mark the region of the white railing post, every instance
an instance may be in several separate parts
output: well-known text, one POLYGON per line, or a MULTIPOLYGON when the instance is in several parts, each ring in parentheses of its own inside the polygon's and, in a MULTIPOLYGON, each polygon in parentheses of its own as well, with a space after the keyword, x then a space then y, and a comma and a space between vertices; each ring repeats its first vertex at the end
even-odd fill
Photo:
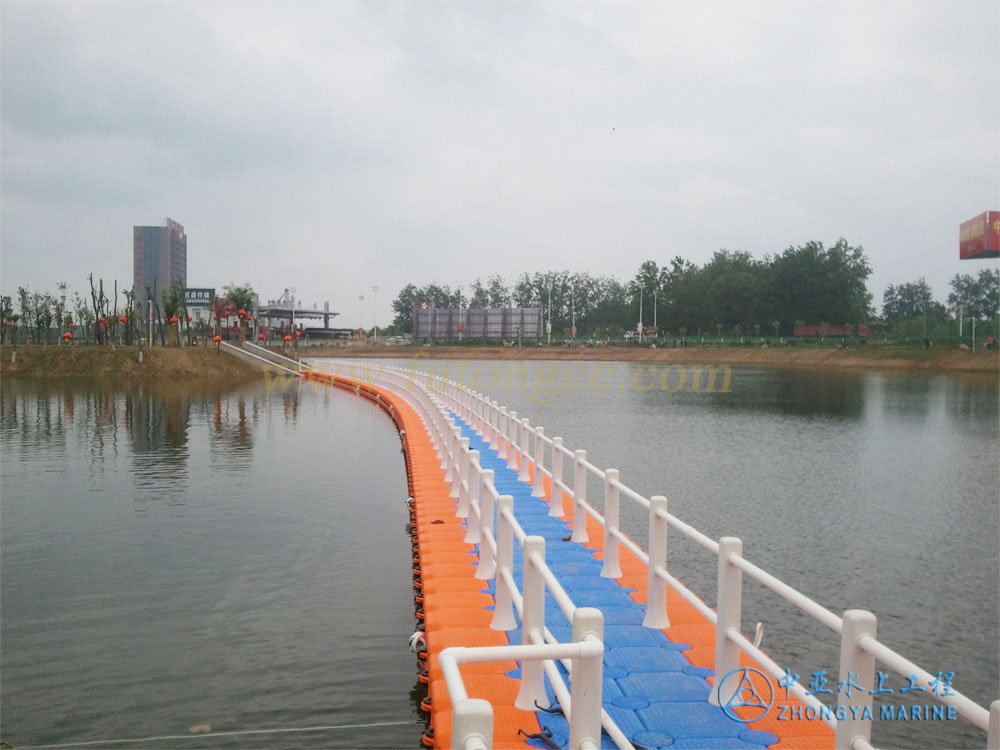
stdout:
MULTIPOLYGON (((540 536, 527 536, 523 542, 522 585, 523 606, 522 611, 522 645, 533 645, 532 632, 536 632, 542 637, 545 627, 545 583, 534 557, 544 565, 545 553, 545 539, 540 536)), ((521 684, 515 703, 516 707, 525 710, 536 710, 536 701, 540 706, 548 703, 544 683, 544 672, 542 660, 522 660, 521 665, 521 684)))
POLYGON ((469 456, 469 438, 461 437, 458 441, 458 446, 455 476, 456 480, 452 487, 453 492, 452 496, 458 499, 457 516, 462 518, 466 517, 468 510, 468 498, 467 487, 469 456))
POLYGON ((1000 750, 1000 700, 996 700, 991 705, 989 711, 989 717, 987 741, 987 750, 1000 750))
POLYGON ((445 471, 444 482, 449 483, 454 482, 453 469, 453 465, 454 443, 456 439, 455 432, 458 428, 455 425, 453 419, 449 417, 445 420, 446 430, 444 437, 445 446, 444 447, 443 465, 442 467, 445 471))
POLYGON ((475 578, 482 580, 489 580, 495 577, 496 566, 489 540, 492 536, 494 526, 493 522, 494 512, 493 494, 494 470, 488 469, 481 472, 481 481, 479 523, 479 557, 475 578))
POLYGON ((525 418, 522 422, 521 428, 520 447, 518 462, 519 473, 518 480, 522 482, 527 482, 531 478, 528 470, 529 456, 529 444, 531 432, 528 418, 525 418))
POLYGON ((518 438, 518 431, 520 423, 517 419, 517 412, 512 410, 509 414, 509 427, 507 433, 508 452, 507 459, 508 457, 507 469, 515 469, 517 466, 517 453, 515 449, 518 438))
POLYGON ((544 461, 544 428, 540 426, 535 428, 533 480, 533 497, 544 497, 544 475, 542 470, 544 461))
POLYGON ((742 570, 729 562, 730 555, 742 556, 742 541, 734 537, 724 537, 719 540, 718 559, 715 681, 710 696, 710 702, 714 705, 726 705, 732 698, 739 684, 739 680, 725 680, 726 676, 739 666, 739 647, 728 636, 730 628, 740 633, 741 620, 742 570))
POLYGON ((875 615, 865 610, 846 610, 843 615, 841 637, 839 675, 846 690, 840 690, 838 696, 838 706, 844 706, 846 715, 842 718, 838 717, 835 739, 835 748, 852 748, 859 737, 868 743, 871 737, 871 719, 862 718, 865 713, 871 716, 872 695, 869 691, 874 688, 875 657, 861 648, 860 641, 863 636, 876 637, 877 623, 875 615), (863 687, 852 691, 851 685, 863 687))
POLYGON ((563 480, 562 470, 563 462, 563 454, 562 447, 563 441, 561 437, 553 437, 552 460, 551 497, 549 516, 556 517, 560 517, 564 514, 563 501, 563 493, 561 487, 557 484, 563 480))
MULTIPOLYGON (((471 511, 472 497, 476 488, 478 488, 476 473, 479 463, 479 451, 473 450, 465 450, 465 458, 461 484, 457 517, 468 519, 471 526, 471 511)), ((468 444, 467 439, 463 437, 463 450, 468 444)))
POLYGON ((499 450, 500 444, 499 434, 500 414, 496 400, 488 402, 489 412, 491 416, 491 423, 492 425, 490 445, 492 449, 499 450))
POLYGON ((489 445, 492 440, 493 428, 491 407, 488 400, 480 395, 478 403, 480 414, 480 419, 482 426, 482 434, 485 442, 489 445))
POLYGON ((446 442, 444 438, 444 432, 441 423, 442 421, 438 412, 432 409, 429 428, 434 440, 436 451, 436 455, 443 468, 445 468, 446 442))
POLYGON ((485 750, 494 746, 493 739, 493 712, 491 704, 487 701, 482 699, 467 699, 456 702, 453 706, 451 745, 452 750, 485 750))
POLYGON ((659 511, 667 512, 668 502, 664 496, 654 496, 650 498, 649 519, 649 531, 648 552, 649 558, 647 583, 648 597, 647 609, 643 623, 645 627, 661 629, 670 627, 666 603, 666 582, 656 574, 657 568, 667 569, 667 521, 659 516, 659 511))
POLYGON ((587 454, 584 449, 575 450, 574 458, 573 527, 571 542, 585 542, 589 540, 586 529, 586 512, 581 502, 586 502, 587 471, 584 465, 587 454))
POLYGON ((509 420, 509 415, 506 407, 501 407, 500 412, 500 433, 498 439, 498 446, 499 451, 498 456, 502 461, 508 458, 508 440, 507 435, 509 420))
MULTIPOLYGON (((588 742, 595 748, 601 748, 603 655, 599 654, 593 657, 581 657, 572 660, 570 727, 569 748, 580 748, 588 742)), ((573 643, 581 642, 592 635, 602 642, 604 637, 603 616, 600 610, 593 608, 579 608, 574 611, 572 626, 573 643)))
POLYGON ((490 629, 506 631, 517 628, 513 607, 513 597, 506 578, 502 573, 513 571, 513 528, 503 512, 505 509, 513 511, 513 497, 509 495, 503 495, 498 498, 497 509, 497 545, 495 601, 494 615, 490 625, 490 629))
POLYGON ((461 478, 461 429, 457 426, 452 428, 451 454, 450 458, 451 464, 451 474, 452 478, 449 493, 450 497, 458 499, 459 493, 459 485, 461 478))
POLYGON ((622 576, 619 560, 619 541, 615 534, 619 528, 620 493, 617 484, 620 472, 616 469, 607 469, 605 473, 604 487, 605 495, 604 515, 605 519, 604 530, 604 559, 601 572, 601 577, 618 578, 622 576))

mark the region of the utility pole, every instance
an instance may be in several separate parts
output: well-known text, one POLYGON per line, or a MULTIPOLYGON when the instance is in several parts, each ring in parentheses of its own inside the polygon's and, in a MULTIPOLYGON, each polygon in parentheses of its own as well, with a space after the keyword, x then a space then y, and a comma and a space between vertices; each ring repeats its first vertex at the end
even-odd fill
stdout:
POLYGON ((363 320, 363 303, 365 298, 364 295, 359 295, 357 300, 361 303, 360 308, 359 324, 359 328, 364 329, 363 320))
POLYGON ((373 306, 374 314, 373 318, 374 332, 374 343, 378 344, 377 343, 377 298, 378 286, 372 286, 372 291, 374 296, 373 301, 373 306))

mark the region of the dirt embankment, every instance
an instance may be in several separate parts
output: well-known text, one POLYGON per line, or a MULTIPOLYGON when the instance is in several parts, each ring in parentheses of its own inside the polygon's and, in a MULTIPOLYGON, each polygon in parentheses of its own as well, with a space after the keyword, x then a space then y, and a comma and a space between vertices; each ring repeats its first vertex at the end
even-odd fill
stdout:
POLYGON ((852 349, 766 348, 734 347, 666 349, 598 347, 593 348, 531 347, 522 348, 434 346, 430 347, 396 347, 350 346, 346 347, 310 347, 299 352, 305 357, 348 357, 456 359, 617 361, 723 365, 772 368, 881 370, 898 372, 955 373, 965 372, 989 374, 1000 374, 1000 356, 998 352, 937 351, 898 347, 867 347, 852 349))
POLYGON ((13 348, 5 345, 0 352, 0 374, 4 377, 92 377, 113 380, 169 381, 174 380, 191 380, 235 384, 263 377, 262 369, 224 352, 217 354, 215 348, 181 347, 143 347, 141 364, 137 347, 82 346, 72 345, 41 347, 43 346, 17 346, 15 361, 11 361, 13 348))

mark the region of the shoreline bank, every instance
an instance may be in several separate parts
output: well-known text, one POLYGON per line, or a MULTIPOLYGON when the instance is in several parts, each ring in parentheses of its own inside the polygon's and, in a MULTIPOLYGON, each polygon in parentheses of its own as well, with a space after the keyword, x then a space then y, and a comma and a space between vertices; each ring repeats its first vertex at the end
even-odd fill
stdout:
MULTIPOLYGON (((464 346, 385 347, 380 346, 313 346, 299 348, 298 356, 362 359, 546 361, 615 362, 719 366, 823 371, 840 370, 935 374, 967 374, 1000 377, 1000 352, 928 351, 905 348, 872 347, 847 350, 836 349, 705 347, 659 349, 611 347, 588 348, 548 347, 517 348, 464 346)), ((184 378, 237 384, 265 377, 263 369, 225 352, 217 354, 213 347, 143 347, 143 363, 138 362, 139 347, 57 346, 17 346, 15 362, 10 362, 14 347, 0 346, 0 377, 34 377, 49 378, 94 377, 123 380, 166 381, 184 378)))
POLYGON ((474 347, 441 346, 437 347, 401 347, 345 346, 341 347, 310 347, 299 350, 302 357, 427 359, 432 360, 541 360, 656 363, 695 365, 723 365, 748 367, 826 370, 830 369, 871 370, 906 373, 1000 375, 1000 352, 925 351, 902 348, 837 349, 749 348, 728 347, 671 349, 538 347, 534 348, 474 347))
POLYGON ((186 347, 143 347, 141 364, 139 360, 139 348, 135 346, 83 346, 75 345, 17 346, 13 363, 14 346, 0 347, 0 377, 63 378, 98 378, 117 381, 165 382, 179 380, 187 380, 225 384, 240 384, 265 377, 262 369, 225 352, 217 354, 214 348, 186 347))

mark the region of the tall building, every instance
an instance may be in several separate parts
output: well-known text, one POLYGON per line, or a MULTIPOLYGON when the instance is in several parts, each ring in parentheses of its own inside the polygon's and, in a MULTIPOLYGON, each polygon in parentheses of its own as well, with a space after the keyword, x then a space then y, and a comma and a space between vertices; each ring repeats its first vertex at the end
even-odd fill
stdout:
POLYGON ((176 280, 187 286, 186 237, 183 226, 168 217, 162 226, 133 226, 133 257, 135 301, 145 313, 148 309, 147 303, 153 291, 154 280, 156 283, 156 296, 158 301, 164 291, 176 280))

